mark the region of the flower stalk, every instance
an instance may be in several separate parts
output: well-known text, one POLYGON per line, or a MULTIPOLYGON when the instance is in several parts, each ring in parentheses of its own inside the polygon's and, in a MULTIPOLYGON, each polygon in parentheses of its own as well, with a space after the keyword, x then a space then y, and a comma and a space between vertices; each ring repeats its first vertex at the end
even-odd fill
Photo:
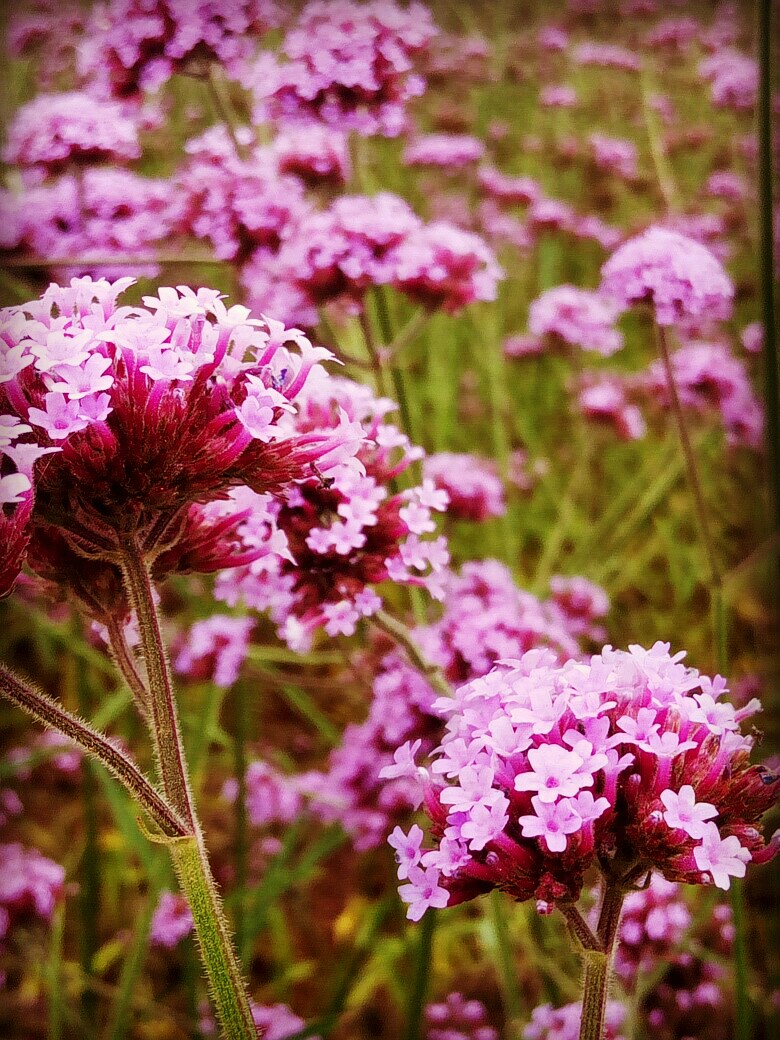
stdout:
POLYGON ((179 837, 188 834, 186 824, 143 774, 130 756, 115 746, 106 735, 95 730, 85 721, 65 709, 56 701, 29 683, 19 678, 4 665, 0 663, 0 691, 6 698, 46 727, 57 731, 72 740, 88 755, 100 762, 130 793, 168 837, 179 837))
POLYGON ((246 986, 210 865, 193 798, 168 660, 154 598, 149 565, 136 538, 129 535, 124 544, 121 561, 123 574, 130 602, 136 612, 148 683, 150 728, 155 746, 161 779, 167 796, 189 826, 187 836, 166 843, 183 893, 190 907, 210 990, 223 1033, 227 1040, 256 1040, 257 1033, 246 986))

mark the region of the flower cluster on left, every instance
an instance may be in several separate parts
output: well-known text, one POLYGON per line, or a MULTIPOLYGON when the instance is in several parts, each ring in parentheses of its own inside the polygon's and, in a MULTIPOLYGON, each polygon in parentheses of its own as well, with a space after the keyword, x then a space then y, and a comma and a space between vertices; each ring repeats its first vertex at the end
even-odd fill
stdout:
POLYGON ((314 367, 331 356, 326 349, 313 347, 303 334, 271 320, 251 318, 246 307, 226 307, 216 291, 164 288, 140 306, 121 305, 118 298, 134 281, 128 278, 112 283, 84 277, 65 287, 51 285, 40 300, 1 311, 0 422, 2 529, 1 593, 10 591, 26 555, 36 573, 69 588, 97 620, 122 613, 123 591, 116 565, 125 539, 135 539, 158 576, 180 569, 212 571, 272 550, 273 538, 233 559, 231 533, 243 517, 239 510, 215 520, 200 507, 242 485, 262 496, 346 462, 361 468, 354 458, 364 439, 361 426, 345 419, 334 428, 297 435, 291 421, 295 399, 314 367))

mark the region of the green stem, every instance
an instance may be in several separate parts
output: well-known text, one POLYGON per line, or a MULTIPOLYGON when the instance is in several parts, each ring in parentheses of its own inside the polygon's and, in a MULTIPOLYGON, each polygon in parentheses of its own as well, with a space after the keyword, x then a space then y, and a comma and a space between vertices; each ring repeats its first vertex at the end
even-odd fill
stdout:
POLYGON ((583 952, 584 975, 583 980, 583 996, 579 1040, 604 1040, 605 1034, 606 1011, 610 976, 610 957, 606 952, 591 950, 583 952))
POLYGON ((203 962, 220 1024, 227 1040, 256 1040, 257 1033, 246 987, 231 938, 217 888, 213 878, 192 794, 187 764, 182 743, 177 709, 167 656, 155 603, 149 567, 135 538, 130 536, 124 544, 121 563, 129 600, 136 612, 148 682, 151 729, 164 789, 179 813, 190 827, 190 835, 167 843, 181 888, 191 908, 203 962))
POLYGON ((0 693, 43 725, 59 732, 74 741, 84 752, 97 760, 122 784, 158 825, 167 836, 180 836, 187 833, 187 828, 177 813, 157 791, 130 757, 114 745, 105 734, 100 733, 79 717, 62 708, 60 704, 30 684, 18 678, 4 665, 0 663, 0 693))
POLYGON ((583 976, 583 997, 579 1040, 606 1040, 606 1011, 608 1002, 612 965, 625 891, 620 884, 606 882, 596 935, 601 949, 582 949, 584 971, 583 976))
POLYGON ((137 708, 144 719, 148 719, 149 707, 149 699, 147 690, 137 670, 135 659, 126 639, 123 624, 114 618, 106 622, 107 633, 109 637, 109 646, 116 666, 132 695, 137 708))
POLYGON ((425 657, 406 627, 384 610, 380 610, 370 617, 374 624, 405 650, 410 661, 435 689, 443 695, 449 697, 453 697, 453 690, 440 668, 430 663, 425 657))
POLYGON ((721 575, 694 451, 691 443, 684 411, 679 396, 664 326, 656 325, 658 344, 665 372, 674 415, 677 426, 689 484, 708 563, 710 575, 710 589, 714 643, 718 667, 721 671, 725 671, 728 653, 726 616, 721 575))
POLYGON ((419 1040, 421 1034, 424 1005, 430 977, 434 933, 437 919, 435 914, 429 912, 423 916, 420 927, 414 971, 408 1002, 405 1040, 419 1040))
POLYGON ((137 540, 131 536, 126 540, 121 559, 122 570, 129 600, 137 614, 141 645, 146 671, 149 696, 150 727, 155 747, 158 769, 166 797, 188 826, 189 833, 195 833, 195 819, 192 795, 182 743, 180 727, 169 667, 154 599, 150 572, 137 540))
POLYGON ((167 843, 181 889, 190 907, 214 1005, 226 1040, 257 1040, 257 1031, 252 1015, 251 1007, 218 892, 208 861, 201 833, 196 836, 177 839, 167 843))

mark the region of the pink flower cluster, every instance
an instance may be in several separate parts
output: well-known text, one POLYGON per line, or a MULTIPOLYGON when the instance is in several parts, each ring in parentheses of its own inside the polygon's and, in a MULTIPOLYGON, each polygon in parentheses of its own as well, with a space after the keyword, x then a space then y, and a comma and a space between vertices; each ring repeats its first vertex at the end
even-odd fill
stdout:
MULTIPOLYGON (((248 765, 245 776, 247 789, 246 801, 248 817, 253 826, 264 827, 274 824, 289 824, 298 817, 302 807, 302 795, 308 788, 306 778, 291 778, 277 771, 266 762, 257 759, 248 765)), ((235 802, 238 794, 238 785, 236 779, 229 779, 223 787, 223 797, 230 803, 235 802)))
POLYGON ((309 185, 328 184, 339 186, 344 185, 350 179, 352 171, 347 135, 338 129, 314 123, 306 126, 284 126, 276 136, 271 146, 280 173, 296 176, 309 185))
POLYGON ((472 302, 495 300, 498 282, 504 276, 492 251, 479 236, 443 222, 425 224, 402 199, 385 191, 372 197, 344 195, 335 200, 327 210, 312 214, 283 241, 276 268, 283 279, 318 304, 337 299, 359 306, 366 291, 373 286, 389 285, 426 306, 453 312, 472 302))
MULTIPOLYGON (((293 481, 338 467, 363 469, 354 457, 364 439, 361 426, 343 417, 330 423, 327 430, 296 435, 288 429, 294 401, 314 368, 331 353, 313 346, 300 332, 267 319, 253 319, 245 307, 226 307, 217 291, 164 288, 144 299, 145 307, 119 306, 118 297, 134 280, 126 278, 114 283, 81 278, 64 287, 52 284, 40 300, 0 311, 0 407, 6 444, 1 450, 15 468, 3 476, 13 513, 0 519, 14 542, 20 514, 31 526, 20 535, 37 537, 41 554, 55 570, 58 550, 66 555, 58 562, 77 573, 76 559, 110 560, 128 531, 156 553, 172 552, 194 570, 198 549, 208 557, 207 570, 214 569, 212 546, 196 531, 204 504, 243 484, 258 493, 278 492, 293 481)), ((226 524, 207 524, 209 537, 225 539, 226 524)), ((3 569, 0 587, 7 588, 14 580, 13 567, 3 569)), ((89 560, 84 560, 80 573, 86 578, 89 560)))
MULTIPOLYGON (((298 177, 282 174, 278 167, 277 158, 271 149, 252 148, 247 159, 239 158, 226 131, 219 126, 211 128, 200 137, 187 143, 185 149, 190 157, 176 176, 176 191, 183 197, 185 213, 183 223, 196 238, 208 238, 214 246, 215 255, 221 259, 246 258, 255 248, 264 247, 275 253, 292 226, 307 217, 310 209, 304 195, 304 185, 298 177)), ((249 146, 251 132, 242 127, 239 132, 241 142, 249 146)))
POLYGON ((601 378, 589 379, 579 391, 579 405, 584 415, 596 422, 614 429, 620 438, 626 440, 637 440, 645 435, 647 428, 643 415, 638 406, 629 400, 629 388, 625 380, 618 376, 606 376, 601 378))
MULTIPOLYGON (((578 1001, 563 1006, 557 1009, 548 1004, 542 1005, 533 1010, 531 1019, 521 1035, 521 1040, 578 1040, 582 1015, 582 1004, 578 1001)), ((616 1000, 610 1000, 607 1005, 606 1014, 606 1027, 605 1040, 629 1040, 622 1031, 622 1026, 626 1017, 626 1008, 616 1000)))
POLYGON ((547 291, 531 303, 528 324, 529 330, 534 337, 549 336, 555 341, 588 350, 593 350, 604 356, 608 356, 620 350, 623 344, 622 334, 614 327, 619 308, 607 298, 595 292, 568 285, 561 285, 547 291))
POLYGON ((126 114, 122 104, 109 100, 101 101, 86 93, 73 91, 59 94, 41 94, 20 108, 16 113, 7 131, 7 139, 2 153, 3 161, 12 165, 41 167, 50 173, 62 172, 69 164, 105 161, 120 162, 139 158, 141 153, 136 122, 126 114))
POLYGON ((730 316, 734 288, 723 267, 706 247, 676 232, 654 226, 620 246, 603 266, 600 292, 624 308, 647 301, 653 308, 658 325, 674 325, 685 319, 724 319, 730 316))
POLYGON ((363 431, 366 439, 358 457, 360 471, 352 465, 333 468, 326 482, 316 474, 309 480, 300 480, 274 509, 275 524, 288 542, 286 554, 226 573, 217 580, 216 596, 232 605, 241 602, 260 611, 268 608, 290 646, 304 647, 321 625, 330 636, 353 634, 360 619, 376 613, 382 602, 372 586, 388 581, 427 587, 433 595, 439 595, 440 578, 450 559, 444 537, 432 537, 437 527, 432 513, 444 511, 448 498, 429 481, 400 492, 393 490, 393 483, 421 454, 395 426, 384 420, 393 402, 374 398, 369 389, 345 379, 313 380, 302 397, 299 413, 294 422, 298 437, 307 438, 309 430, 326 429, 348 419, 351 428, 363 431))
POLYGON ((636 145, 630 141, 611 137, 595 132, 590 134, 589 141, 594 163, 600 169, 617 176, 627 181, 634 181, 638 175, 638 158, 636 145))
POLYGON ((575 46, 572 56, 576 63, 585 66, 592 66, 636 72, 641 70, 641 60, 635 52, 614 44, 609 44, 592 41, 587 41, 575 46))
POLYGON ((413 73, 413 59, 424 52, 436 31, 428 8, 414 1, 405 9, 388 0, 371 0, 365 4, 349 0, 310 0, 282 41, 282 50, 289 60, 283 63, 261 60, 251 78, 256 101, 255 122, 320 121, 342 130, 353 130, 363 135, 396 136, 406 127, 406 103, 423 92, 424 81, 413 73))
POLYGON ((579 897, 586 871, 597 863, 609 877, 639 879, 655 869, 669 879, 728 888, 732 877, 744 877, 747 862, 763 862, 775 854, 780 832, 766 845, 756 822, 776 801, 780 779, 748 761, 754 738, 740 733, 740 723, 761 708, 757 700, 738 711, 722 698, 727 684, 720 676, 711 679, 682 664, 683 653, 671 655, 668 644, 658 643, 648 650, 635 645, 625 652, 606 647, 588 660, 557 664, 549 651, 534 650, 457 689, 454 700, 440 698, 434 706, 447 721, 444 739, 431 757, 430 770, 420 770, 408 745, 397 753, 397 764, 382 775, 418 777, 433 826, 434 848, 422 850, 423 831, 415 825, 398 848, 399 836, 395 835, 402 898, 408 903, 407 917, 417 921, 428 908, 449 906, 497 887, 518 901, 534 898, 541 913, 579 897))
MULTIPOLYGON (((311 809, 326 822, 339 821, 359 849, 372 847, 384 839, 393 823, 419 803, 419 785, 402 770, 383 784, 379 778, 382 767, 393 767, 395 750, 406 741, 417 745, 427 753, 441 737, 443 723, 433 708, 436 694, 426 679, 397 650, 383 655, 376 666, 369 716, 363 724, 347 726, 341 745, 332 753, 326 772, 297 778, 311 801, 311 809)), ((486 674, 499 658, 520 655, 532 647, 549 646, 563 656, 580 652, 575 630, 583 631, 585 612, 572 610, 555 600, 542 601, 515 586, 510 571, 499 562, 490 560, 465 564, 460 575, 448 574, 445 578, 442 617, 438 622, 411 633, 429 661, 439 664, 449 681, 463 682, 486 674)))
POLYGON ((190 908, 186 900, 182 895, 168 891, 163 891, 160 895, 150 926, 150 941, 152 945, 162 947, 170 950, 177 946, 180 941, 192 933, 194 928, 194 923, 190 908))
MULTIPOLYGON (((37 849, 25 847, 18 843, 0 844, 0 951, 13 925, 20 919, 31 914, 50 922, 57 903, 63 898, 65 874, 64 867, 42 855, 37 849)), ((5 981, 4 974, 0 971, 0 989, 5 981)))
POLYGON ((751 111, 755 106, 759 83, 759 74, 757 62, 753 59, 732 48, 721 48, 700 63, 699 72, 702 77, 711 84, 712 99, 715 106, 721 108, 731 108, 737 111, 751 111))
POLYGON ((438 488, 446 492, 449 500, 447 511, 448 515, 457 519, 479 522, 504 515, 506 511, 505 491, 496 466, 491 460, 464 453, 443 452, 428 456, 423 462, 423 474, 438 488))
POLYGON ((486 1007, 479 1001, 466 999, 460 992, 452 992, 442 1001, 428 1004, 425 1009, 425 1040, 498 1040, 499 1035, 496 1029, 489 1024, 486 1007))
POLYGON ((92 80, 96 87, 117 97, 135 97, 139 92, 156 89, 177 72, 201 73, 206 62, 219 61, 231 75, 239 75, 252 55, 257 38, 281 21, 281 10, 274 0, 129 0, 108 0, 96 7, 79 54, 80 72, 92 80))
POLYGON ((0 209, 11 221, 5 225, 3 247, 40 257, 42 267, 50 260, 84 258, 79 265, 79 275, 90 269, 106 277, 117 277, 110 260, 128 257, 141 261, 149 257, 149 263, 140 265, 136 273, 140 276, 154 277, 158 270, 154 262, 155 247, 172 236, 183 226, 184 210, 183 201, 170 180, 146 178, 131 171, 106 166, 85 169, 81 175, 81 185, 74 175, 65 175, 49 183, 22 189, 18 195, 7 193, 0 197, 0 209))
POLYGON ((206 679, 223 688, 228 688, 236 682, 248 651, 250 637, 255 623, 253 619, 214 614, 208 618, 195 622, 191 627, 183 644, 179 649, 174 661, 175 671, 192 679, 206 679))
MULTIPOLYGON (((729 445, 744 444, 758 450, 762 445, 763 410, 752 386, 743 362, 731 354, 727 347, 720 343, 690 342, 682 345, 670 356, 678 393, 682 405, 697 413, 706 413, 714 410, 720 413, 729 445)), ((652 402, 671 408, 670 391, 661 361, 654 361, 646 372, 635 379, 635 385, 647 394, 652 402)))
POLYGON ((484 143, 471 135, 443 133, 420 136, 408 143, 404 150, 403 161, 407 166, 438 167, 446 171, 460 171, 483 158, 485 151, 484 143))

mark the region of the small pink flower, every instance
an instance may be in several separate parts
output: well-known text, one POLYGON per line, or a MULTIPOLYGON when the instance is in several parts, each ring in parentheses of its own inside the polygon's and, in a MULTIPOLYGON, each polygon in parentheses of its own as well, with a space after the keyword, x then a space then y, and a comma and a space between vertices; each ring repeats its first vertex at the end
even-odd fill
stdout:
POLYGON ((712 804, 705 802, 696 803, 696 796, 693 787, 689 785, 685 785, 677 792, 667 789, 661 793, 660 798, 664 805, 666 810, 663 815, 665 821, 669 827, 683 829, 691 838, 702 838, 706 830, 706 821, 710 820, 718 815, 718 809, 712 804))
POLYGON ((750 851, 742 846, 735 835, 722 838, 715 823, 709 822, 704 825, 701 844, 695 847, 693 851, 695 861, 699 869, 710 874, 715 885, 724 890, 730 889, 730 877, 741 878, 745 876, 747 863, 752 859, 750 851))

